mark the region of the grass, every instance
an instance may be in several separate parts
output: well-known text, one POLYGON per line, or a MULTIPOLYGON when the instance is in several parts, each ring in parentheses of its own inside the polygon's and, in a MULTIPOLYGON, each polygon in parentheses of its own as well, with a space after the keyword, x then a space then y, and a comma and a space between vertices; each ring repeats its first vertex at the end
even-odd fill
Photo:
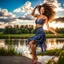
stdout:
POLYGON ((59 58, 57 62, 53 61, 52 59, 47 62, 47 64, 64 64, 64 50, 60 50, 62 51, 60 52, 59 53, 58 59, 59 58))
MULTIPOLYGON (((10 37, 11 38, 28 38, 34 36, 36 34, 1 34, 0 32, 0 39, 5 38, 3 39, 8 38, 10 37)), ((64 38, 64 34, 59 34, 59 36, 55 36, 54 34, 46 34, 46 38, 64 38)))
POLYGON ((58 64, 64 64, 64 49, 60 54, 58 62, 58 64))
POLYGON ((21 54, 16 52, 14 48, 7 49, 3 48, 0 48, 0 56, 15 56, 13 55, 18 56, 23 54, 21 54))
MULTIPOLYGON (((21 53, 17 53, 17 50, 16 52, 14 47, 9 47, 8 49, 2 48, 0 48, 0 56, 9 56, 7 55, 11 56, 9 55, 16 55, 14 56, 21 55, 19 56, 23 55, 21 53)), ((58 56, 61 50, 62 49, 56 49, 52 50, 47 50, 46 52, 42 52, 42 53, 36 55, 42 55, 40 56, 46 55, 53 56, 54 55, 58 56)))
POLYGON ((46 52, 43 52, 37 55, 42 55, 40 56, 45 55, 54 56, 58 56, 61 50, 62 49, 56 49, 52 50, 46 50, 46 52))

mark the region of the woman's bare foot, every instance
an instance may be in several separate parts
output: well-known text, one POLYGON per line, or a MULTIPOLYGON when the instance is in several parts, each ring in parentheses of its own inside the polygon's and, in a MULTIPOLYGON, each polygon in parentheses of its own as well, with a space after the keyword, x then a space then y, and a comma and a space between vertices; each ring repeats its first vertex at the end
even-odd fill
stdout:
POLYGON ((38 58, 37 57, 35 58, 32 59, 32 64, 37 64, 38 58))

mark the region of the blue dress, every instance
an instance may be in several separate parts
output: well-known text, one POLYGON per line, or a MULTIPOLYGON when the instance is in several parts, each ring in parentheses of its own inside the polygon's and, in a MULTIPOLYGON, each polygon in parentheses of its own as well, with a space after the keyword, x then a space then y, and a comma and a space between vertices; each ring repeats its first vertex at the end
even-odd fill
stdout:
MULTIPOLYGON (((28 45, 32 39, 33 40, 36 42, 36 47, 39 46, 41 47, 42 52, 45 52, 46 50, 46 34, 42 27, 39 27, 35 29, 35 36, 33 36, 29 38, 28 39, 28 45)), ((44 19, 43 18, 37 21, 37 18, 35 22, 37 24, 39 24, 43 25, 44 23, 44 19)))

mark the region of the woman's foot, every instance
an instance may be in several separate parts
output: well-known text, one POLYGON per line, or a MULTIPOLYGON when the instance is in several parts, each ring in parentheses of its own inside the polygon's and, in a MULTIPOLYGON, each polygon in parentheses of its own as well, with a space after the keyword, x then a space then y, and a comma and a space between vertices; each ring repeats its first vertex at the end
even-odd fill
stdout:
POLYGON ((37 64, 38 58, 37 57, 35 58, 32 59, 32 64, 37 64))

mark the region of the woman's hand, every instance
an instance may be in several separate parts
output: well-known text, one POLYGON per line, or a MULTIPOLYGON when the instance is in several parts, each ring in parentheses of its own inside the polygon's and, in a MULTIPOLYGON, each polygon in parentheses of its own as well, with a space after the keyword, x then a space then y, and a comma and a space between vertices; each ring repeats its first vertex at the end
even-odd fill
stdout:
POLYGON ((56 35, 54 36, 59 36, 59 34, 57 33, 53 33, 56 35))

